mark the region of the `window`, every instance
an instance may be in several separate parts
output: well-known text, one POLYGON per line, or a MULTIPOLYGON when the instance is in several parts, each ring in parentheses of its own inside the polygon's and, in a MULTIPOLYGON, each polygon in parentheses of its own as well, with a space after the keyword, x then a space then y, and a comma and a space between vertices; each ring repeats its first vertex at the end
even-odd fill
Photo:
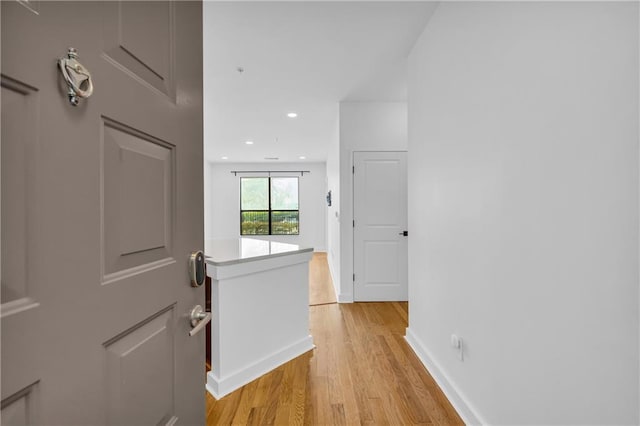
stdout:
POLYGON ((249 177, 240 179, 240 190, 241 208, 240 216, 241 235, 299 235, 298 177, 249 177))

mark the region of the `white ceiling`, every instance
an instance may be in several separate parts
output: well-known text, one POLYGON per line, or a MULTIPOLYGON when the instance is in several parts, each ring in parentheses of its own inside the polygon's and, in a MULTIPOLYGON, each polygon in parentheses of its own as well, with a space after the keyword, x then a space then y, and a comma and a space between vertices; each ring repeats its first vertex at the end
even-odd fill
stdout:
POLYGON ((204 2, 204 93, 205 159, 216 162, 261 162, 266 157, 279 157, 279 162, 299 162, 299 156, 306 156, 306 161, 325 161, 329 142, 337 137, 338 105, 339 101, 406 101, 406 57, 434 10, 437 3, 424 2, 219 2, 204 2), (286 114, 293 111, 299 113, 296 119, 287 118, 286 114), (246 139, 255 142, 250 146, 245 144, 246 139), (242 67, 244 72, 238 73, 237 67, 242 67))

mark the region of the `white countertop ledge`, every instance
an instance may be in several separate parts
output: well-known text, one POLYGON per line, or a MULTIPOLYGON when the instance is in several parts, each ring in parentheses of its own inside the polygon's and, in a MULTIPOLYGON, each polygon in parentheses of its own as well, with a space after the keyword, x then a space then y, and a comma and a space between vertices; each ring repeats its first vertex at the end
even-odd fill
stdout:
POLYGON ((313 248, 302 247, 298 245, 250 238, 241 237, 232 239, 211 239, 205 241, 205 253, 206 263, 216 266, 226 266, 272 258, 298 254, 308 252, 312 252, 313 248))

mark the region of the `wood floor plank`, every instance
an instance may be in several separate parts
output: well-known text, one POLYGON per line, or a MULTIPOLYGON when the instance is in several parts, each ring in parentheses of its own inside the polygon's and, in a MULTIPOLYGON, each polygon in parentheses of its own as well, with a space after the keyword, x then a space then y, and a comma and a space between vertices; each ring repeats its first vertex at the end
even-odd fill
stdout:
MULTIPOLYGON (((405 409, 408 417, 412 423, 423 423, 431 421, 425 405, 429 397, 428 395, 422 394, 412 385, 408 379, 406 370, 402 369, 389 349, 385 350, 385 359, 390 363, 394 376, 398 382, 398 391, 402 402, 401 407, 405 409)), ((381 345, 384 349, 389 347, 386 343, 383 338, 381 345)))
POLYGON ((371 398, 368 402, 371 409, 373 413, 373 420, 371 423, 365 422, 365 424, 380 425, 380 426, 387 425, 391 424, 388 419, 385 412, 381 402, 379 398, 371 398))
POLYGON ((310 329, 317 347, 219 400, 207 394, 207 425, 225 425, 229 424, 248 425, 355 425, 359 424, 382 425, 462 425, 463 423, 434 380, 405 341, 404 335, 407 324, 408 311, 406 303, 364 303, 319 305, 310 308, 310 329))
POLYGON ((326 376, 318 376, 315 380, 317 392, 314 408, 317 424, 326 425, 331 424, 331 416, 328 385, 328 381, 326 376))
MULTIPOLYGON (((339 348, 334 345, 330 345, 328 352, 328 363, 327 378, 329 401, 332 405, 338 405, 338 403, 341 407, 344 400, 343 388, 340 378, 340 371, 339 367, 340 363, 340 357, 338 356, 339 348)), ((344 407, 341 408, 344 412, 344 407)))
POLYGON ((268 390, 270 385, 270 380, 275 370, 257 379, 258 383, 258 388, 253 399, 252 403, 252 407, 256 408, 260 408, 264 406, 266 402, 268 394, 268 390))
POLYGON ((320 408, 317 403, 318 396, 319 390, 319 386, 317 383, 317 377, 309 373, 307 382, 308 386, 306 390, 306 398, 304 418, 304 424, 307 425, 319 424, 318 421, 318 411, 320 408))
POLYGON ((290 425, 303 425, 304 423, 305 416, 304 416, 307 400, 308 367, 311 356, 311 352, 303 355, 292 362, 295 366, 294 380, 293 382, 291 402, 289 416, 287 424, 290 425))
POLYGON ((225 403, 224 408, 221 412, 220 418, 218 420, 218 424, 232 424, 238 406, 241 398, 241 393, 235 392, 224 397, 223 399, 225 403))
POLYGON ((263 409, 260 407, 254 407, 252 408, 251 408, 247 423, 247 425, 252 426, 260 426, 261 410, 263 409))
POLYGON ((281 384, 283 384, 284 372, 286 369, 286 365, 285 368, 278 369, 272 372, 274 374, 270 379, 271 384, 267 395, 267 399, 264 406, 263 416, 261 419, 261 424, 266 425, 270 425, 275 424, 275 421, 279 404, 279 398, 283 397, 286 401, 286 391, 281 384))
MULTIPOLYGON (((343 389, 343 409, 345 413, 345 420, 347 424, 360 424, 360 413, 358 408, 350 366, 344 362, 340 362, 338 367, 340 379, 340 384, 343 389)), ((348 348, 341 348, 340 355, 340 359, 349 359, 345 356, 348 352, 348 348)))
POLYGON ((391 305, 394 309, 400 316, 403 321, 403 324, 408 324, 408 305, 407 303, 395 302, 391 302, 391 305))
MULTIPOLYGON (((428 392, 440 407, 444 408, 444 413, 447 414, 446 419, 455 418, 459 418, 457 413, 444 394, 428 371, 424 367, 415 354, 408 345, 404 339, 404 337, 396 335, 394 338, 398 343, 400 348, 406 353, 412 367, 410 371, 419 377, 415 380, 427 388, 428 392)), ((445 419, 441 424, 448 424, 445 419)))
POLYGON ((346 425, 346 419, 344 411, 344 408, 342 404, 331 404, 331 424, 335 425, 340 426, 346 425))
POLYGON ((290 404, 285 404, 283 405, 279 405, 277 409, 276 414, 273 425, 288 425, 289 423, 289 417, 291 409, 291 408, 290 404))
POLYGON ((327 260, 327 252, 315 252, 310 262, 309 275, 309 302, 310 306, 335 303, 337 302, 333 282, 330 275, 327 260))
POLYGON ((254 381, 243 387, 240 399, 235 415, 233 419, 232 424, 238 425, 247 424, 251 411, 254 397, 257 391, 258 385, 258 381, 254 381))
MULTIPOLYGON (((374 376, 375 380, 375 386, 378 388, 397 389, 399 383, 397 379, 394 375, 394 371, 388 359, 385 358, 386 354, 381 350, 376 362, 379 367, 378 374, 374 376)), ((397 397, 398 393, 396 392, 381 392, 380 401, 384 410, 386 417, 391 424, 402 424, 406 421, 406 417, 402 415, 400 408, 401 402, 397 397)), ((384 336, 378 336, 379 339, 384 339, 384 336)))

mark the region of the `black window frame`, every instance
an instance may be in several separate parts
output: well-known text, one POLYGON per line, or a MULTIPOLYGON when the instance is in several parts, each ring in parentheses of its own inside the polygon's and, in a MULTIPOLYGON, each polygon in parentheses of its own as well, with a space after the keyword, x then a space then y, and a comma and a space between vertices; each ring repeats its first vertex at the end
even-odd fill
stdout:
POLYGON ((300 235, 300 179, 296 176, 256 176, 254 177, 241 177, 239 181, 240 201, 239 211, 240 211, 239 217, 240 221, 240 236, 286 236, 290 235, 291 236, 300 235), (256 209, 246 210, 242 210, 242 179, 268 179, 268 210, 254 210, 256 209), (272 209, 271 202, 272 197, 271 196, 272 189, 271 180, 273 178, 277 179, 280 178, 295 178, 297 181, 297 197, 298 209, 272 209), (298 212, 298 224, 296 233, 284 234, 273 234, 272 219, 272 213, 275 212, 298 212), (243 234, 242 223, 243 225, 243 213, 245 212, 267 213, 268 221, 268 234, 243 234))

